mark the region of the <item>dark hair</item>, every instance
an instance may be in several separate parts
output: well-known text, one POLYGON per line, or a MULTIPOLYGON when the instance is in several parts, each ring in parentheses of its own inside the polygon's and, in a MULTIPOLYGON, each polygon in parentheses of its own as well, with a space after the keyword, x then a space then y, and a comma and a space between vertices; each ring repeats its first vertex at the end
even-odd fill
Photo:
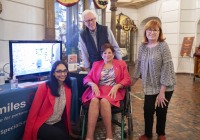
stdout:
POLYGON ((103 54, 103 52, 107 49, 112 49, 110 50, 114 53, 115 52, 114 47, 110 44, 108 43, 106 43, 102 45, 101 48, 101 54, 103 54))
MULTIPOLYGON (((54 73, 56 69, 59 64, 62 64, 66 67, 67 71, 68 71, 68 67, 66 63, 63 61, 59 61, 61 60, 57 61, 52 65, 52 69, 51 70, 49 79, 46 83, 49 88, 50 88, 51 92, 52 95, 57 97, 61 96, 59 94, 59 84, 57 79, 55 78, 54 73)), ((70 73, 68 72, 67 75, 66 80, 65 78, 64 84, 65 84, 69 87, 71 87, 70 73)))
POLYGON ((165 40, 165 37, 164 39, 163 34, 160 22, 157 20, 153 19, 153 20, 148 21, 144 27, 144 31, 143 35, 144 33, 144 38, 142 43, 147 44, 148 42, 148 40, 146 36, 146 30, 150 29, 154 29, 159 28, 159 34, 158 41, 161 42, 165 40))

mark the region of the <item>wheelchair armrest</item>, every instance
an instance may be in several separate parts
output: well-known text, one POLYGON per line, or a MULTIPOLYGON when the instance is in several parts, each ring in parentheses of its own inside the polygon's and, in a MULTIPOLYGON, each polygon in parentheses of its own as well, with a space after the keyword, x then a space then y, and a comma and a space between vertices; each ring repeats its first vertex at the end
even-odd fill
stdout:
POLYGON ((130 96, 131 87, 130 86, 125 88, 126 90, 126 92, 124 100, 124 107, 127 108, 129 106, 130 96))

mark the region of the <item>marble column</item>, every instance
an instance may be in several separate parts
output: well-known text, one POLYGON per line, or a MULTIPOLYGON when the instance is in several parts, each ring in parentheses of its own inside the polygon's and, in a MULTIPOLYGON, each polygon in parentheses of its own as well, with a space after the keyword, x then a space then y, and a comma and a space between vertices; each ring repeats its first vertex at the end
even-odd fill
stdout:
POLYGON ((130 31, 130 64, 134 64, 134 36, 137 30, 137 28, 135 24, 134 25, 134 21, 131 22, 133 23, 130 31))
POLYGON ((54 4, 54 0, 45 0, 45 40, 55 40, 55 15, 54 4))
POLYGON ((106 26, 106 8, 104 9, 102 9, 102 25, 106 26))
POLYGON ((84 0, 84 10, 89 9, 89 5, 88 0, 84 0))
POLYGON ((110 6, 111 14, 111 29, 115 37, 116 37, 116 18, 117 4, 117 0, 110 0, 111 4, 110 6))
POLYGON ((133 60, 134 50, 134 32, 133 27, 130 31, 130 63, 132 64, 133 63, 132 58, 133 60))
POLYGON ((119 46, 120 48, 121 46, 121 35, 122 25, 120 23, 120 14, 119 17, 116 27, 117 31, 116 38, 118 39, 116 39, 119 46))
POLYGON ((2 3, 0 1, 0 15, 2 11, 2 3))
MULTIPOLYGON (((86 0, 82 3, 84 3, 83 11, 87 9, 89 9, 89 5, 88 0, 86 0)), ((83 27, 84 30, 85 26, 84 23, 82 27, 83 27)), ((83 19, 82 18, 82 20, 83 20, 83 19)))

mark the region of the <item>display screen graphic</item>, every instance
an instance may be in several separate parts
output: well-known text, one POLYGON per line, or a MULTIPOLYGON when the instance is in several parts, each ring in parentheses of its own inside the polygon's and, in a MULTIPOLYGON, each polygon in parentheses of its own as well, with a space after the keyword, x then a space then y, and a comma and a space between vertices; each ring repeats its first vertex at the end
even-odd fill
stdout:
POLYGON ((45 72, 50 72, 52 64, 57 60, 61 60, 62 44, 60 41, 13 41, 9 41, 10 61, 10 68, 11 76, 15 75, 16 76, 23 76, 31 74, 41 74, 45 72))

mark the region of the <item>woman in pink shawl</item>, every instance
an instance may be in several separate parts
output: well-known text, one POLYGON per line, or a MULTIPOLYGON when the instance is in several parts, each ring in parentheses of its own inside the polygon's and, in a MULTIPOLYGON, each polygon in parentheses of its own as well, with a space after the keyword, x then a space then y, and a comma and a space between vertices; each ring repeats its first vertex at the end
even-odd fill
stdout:
POLYGON ((131 80, 127 67, 126 63, 122 60, 118 60, 114 59, 114 49, 112 45, 107 43, 101 47, 101 55, 103 59, 104 60, 97 61, 93 63, 91 71, 88 74, 84 79, 84 85, 90 86, 86 89, 86 90, 82 96, 82 102, 85 103, 89 103, 88 120, 88 127, 86 138, 86 140, 93 140, 94 138, 94 133, 96 125, 97 120, 100 112, 106 129, 106 140, 112 140, 113 136, 112 135, 112 129, 111 120, 112 116, 111 111, 111 106, 121 107, 120 106, 120 101, 124 99, 125 93, 126 92, 124 87, 129 86, 131 82, 131 80))

